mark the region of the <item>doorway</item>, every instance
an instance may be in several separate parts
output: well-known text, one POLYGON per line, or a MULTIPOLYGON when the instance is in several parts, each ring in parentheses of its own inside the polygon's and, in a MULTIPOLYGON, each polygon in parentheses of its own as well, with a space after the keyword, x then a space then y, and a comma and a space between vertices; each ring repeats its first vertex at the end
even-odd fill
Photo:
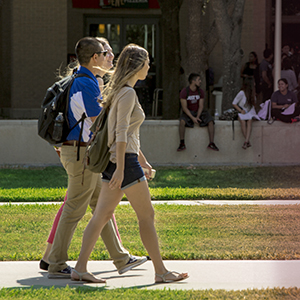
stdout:
POLYGON ((87 17, 86 22, 86 34, 90 36, 106 38, 110 43, 116 59, 126 44, 133 43, 143 47, 148 51, 150 60, 150 67, 147 78, 142 81, 138 81, 134 88, 136 91, 146 116, 152 116, 152 111, 153 93, 156 88, 161 86, 161 68, 160 70, 161 53, 159 45, 159 18, 150 18, 144 17, 140 18, 127 16, 123 17, 107 18, 99 16, 100 17, 87 17))

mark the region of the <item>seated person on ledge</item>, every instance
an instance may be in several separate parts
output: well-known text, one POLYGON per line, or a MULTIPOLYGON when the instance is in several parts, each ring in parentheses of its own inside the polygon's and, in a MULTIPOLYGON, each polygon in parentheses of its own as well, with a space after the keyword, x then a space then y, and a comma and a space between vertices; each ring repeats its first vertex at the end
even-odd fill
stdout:
POLYGON ((201 80, 199 74, 195 73, 191 73, 188 78, 189 86, 183 89, 180 93, 180 98, 182 110, 183 112, 180 118, 179 132, 180 138, 180 144, 177 151, 182 151, 186 149, 184 140, 185 134, 185 127, 193 128, 195 123, 202 127, 208 126, 208 130, 209 138, 210 142, 207 148, 215 151, 219 151, 218 147, 214 143, 214 121, 212 117, 208 111, 203 110, 204 106, 204 91, 200 87, 201 80))
POLYGON ((278 80, 278 90, 272 94, 271 99, 271 114, 273 119, 283 121, 281 122, 289 123, 300 122, 300 108, 298 104, 298 100, 295 93, 288 90, 288 82, 286 78, 282 78, 278 80))

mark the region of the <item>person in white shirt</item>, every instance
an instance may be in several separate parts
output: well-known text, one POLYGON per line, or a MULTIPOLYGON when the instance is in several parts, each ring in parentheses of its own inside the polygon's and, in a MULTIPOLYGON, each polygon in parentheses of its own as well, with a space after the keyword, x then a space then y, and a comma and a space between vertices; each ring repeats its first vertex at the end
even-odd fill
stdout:
POLYGON ((237 94, 232 103, 233 107, 239 112, 238 116, 239 122, 240 120, 242 132, 245 139, 245 141, 242 147, 244 149, 251 147, 250 141, 249 141, 252 129, 252 119, 255 118, 259 120, 259 118, 256 113, 255 108, 255 91, 254 80, 251 78, 245 78, 242 88, 238 94, 237 94))

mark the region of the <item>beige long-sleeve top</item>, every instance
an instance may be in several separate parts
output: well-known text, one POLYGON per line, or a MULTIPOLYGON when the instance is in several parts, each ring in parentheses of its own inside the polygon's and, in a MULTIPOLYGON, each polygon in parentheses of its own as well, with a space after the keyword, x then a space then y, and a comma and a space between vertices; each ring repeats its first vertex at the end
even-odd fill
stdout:
POLYGON ((134 89, 126 86, 122 88, 116 97, 113 101, 108 115, 108 145, 110 148, 110 154, 111 152, 110 161, 116 164, 116 142, 123 142, 127 143, 125 153, 134 153, 138 154, 140 149, 139 129, 145 118, 144 112, 138 100, 138 98, 134 89))

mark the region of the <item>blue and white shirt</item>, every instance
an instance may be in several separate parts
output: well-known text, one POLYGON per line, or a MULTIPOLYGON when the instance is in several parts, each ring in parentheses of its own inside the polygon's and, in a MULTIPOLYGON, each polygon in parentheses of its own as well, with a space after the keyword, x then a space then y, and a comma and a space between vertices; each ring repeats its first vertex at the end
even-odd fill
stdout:
MULTIPOLYGON (((99 102, 97 100, 101 97, 98 82, 96 78, 86 67, 80 66, 77 73, 84 73, 90 76, 92 78, 86 77, 79 77, 75 79, 71 87, 69 96, 69 100, 68 117, 70 128, 72 128, 81 117, 84 112, 87 117, 84 121, 83 130, 81 141, 84 142, 88 142, 92 134, 89 129, 92 124, 90 117, 95 117, 100 113, 101 109, 99 102)), ((78 140, 80 134, 81 126, 81 122, 68 134, 67 140, 78 140)))

